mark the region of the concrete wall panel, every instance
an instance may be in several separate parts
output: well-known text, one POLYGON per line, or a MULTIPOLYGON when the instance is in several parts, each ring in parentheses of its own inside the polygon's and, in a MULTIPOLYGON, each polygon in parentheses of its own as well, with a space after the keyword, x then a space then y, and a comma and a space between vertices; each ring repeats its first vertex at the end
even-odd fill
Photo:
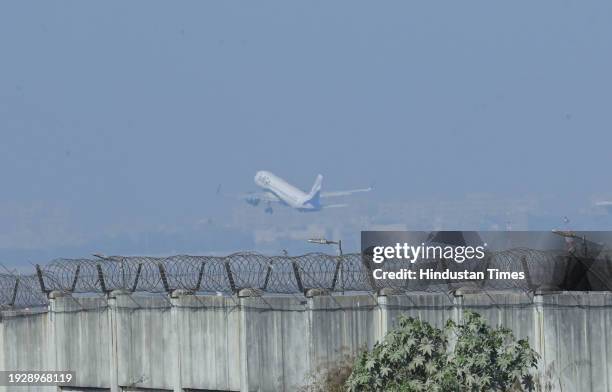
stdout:
MULTIPOLYGON (((78 383, 73 389, 135 390, 294 391, 306 384, 310 376, 322 374, 319 370, 332 366, 382 338, 402 314, 416 317, 441 327, 448 319, 460 319, 463 310, 470 309, 479 312, 493 325, 510 327, 518 338, 529 338, 531 345, 542 355, 541 368, 547 375, 542 380, 551 383, 555 391, 575 391, 612 392, 612 337, 612 292, 552 293, 532 296, 519 293, 465 293, 459 297, 429 293, 376 297, 365 294, 349 294, 342 296, 295 297, 228 297, 181 295, 171 298, 159 296, 145 297, 118 293, 107 298, 82 298, 60 297, 52 299, 47 312, 3 311, 0 320, 0 367, 13 370, 75 370, 78 383)), ((11 388, 23 392, 54 391, 53 387, 11 388)))

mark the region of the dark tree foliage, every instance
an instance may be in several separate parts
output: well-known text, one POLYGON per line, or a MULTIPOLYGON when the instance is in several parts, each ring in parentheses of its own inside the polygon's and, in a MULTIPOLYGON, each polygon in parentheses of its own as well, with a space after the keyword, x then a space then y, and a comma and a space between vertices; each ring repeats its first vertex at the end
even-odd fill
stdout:
POLYGON ((532 371, 537 367, 538 355, 530 346, 527 340, 516 340, 511 331, 505 328, 491 328, 479 314, 472 312, 465 312, 463 322, 458 325, 449 319, 444 330, 433 327, 429 323, 411 318, 400 318, 397 328, 389 332, 381 343, 377 343, 371 351, 366 351, 356 360, 352 373, 346 383, 347 390, 354 392, 384 391, 389 392, 437 392, 534 391, 532 371))

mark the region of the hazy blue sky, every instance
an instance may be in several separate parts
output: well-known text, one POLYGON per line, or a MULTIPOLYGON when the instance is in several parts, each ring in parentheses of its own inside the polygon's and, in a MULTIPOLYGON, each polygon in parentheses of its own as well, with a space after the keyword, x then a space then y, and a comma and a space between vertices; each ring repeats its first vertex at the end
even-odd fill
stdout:
POLYGON ((219 183, 235 191, 253 190, 252 176, 257 169, 270 169, 307 189, 318 172, 324 173, 327 189, 377 184, 371 200, 447 199, 477 191, 507 197, 526 195, 547 196, 561 207, 587 205, 594 195, 612 195, 612 1, 477 1, 306 1, 204 1, 160 2, 2 1, 0 10, 0 248, 53 247, 73 244, 85 232, 89 238, 223 214, 226 203, 219 203, 214 191, 219 183))

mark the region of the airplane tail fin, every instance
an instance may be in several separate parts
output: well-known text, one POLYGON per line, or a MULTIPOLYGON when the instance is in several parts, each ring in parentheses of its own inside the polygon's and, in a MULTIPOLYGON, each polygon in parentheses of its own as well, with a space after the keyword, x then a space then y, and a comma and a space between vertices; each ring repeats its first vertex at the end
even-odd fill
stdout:
POLYGON ((320 173, 316 178, 314 183, 309 194, 308 193, 308 197, 307 201, 310 201, 315 203, 319 203, 320 193, 322 185, 323 176, 320 173))

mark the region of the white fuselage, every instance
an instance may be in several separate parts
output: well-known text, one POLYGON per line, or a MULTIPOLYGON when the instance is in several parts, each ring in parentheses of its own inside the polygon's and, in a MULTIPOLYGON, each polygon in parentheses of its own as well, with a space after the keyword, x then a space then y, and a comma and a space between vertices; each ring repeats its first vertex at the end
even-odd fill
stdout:
POLYGON ((268 171, 258 171, 254 178, 255 184, 264 190, 273 194, 282 202, 293 208, 304 210, 316 210, 320 206, 310 202, 309 195, 296 187, 290 184, 281 178, 268 171))

